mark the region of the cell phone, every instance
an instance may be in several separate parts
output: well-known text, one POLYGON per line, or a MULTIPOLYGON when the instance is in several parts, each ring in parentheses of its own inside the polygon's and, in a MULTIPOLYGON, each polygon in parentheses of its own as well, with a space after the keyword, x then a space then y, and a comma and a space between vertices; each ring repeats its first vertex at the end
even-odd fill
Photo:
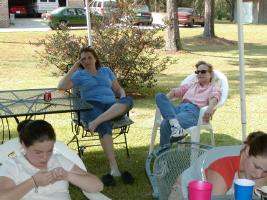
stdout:
POLYGON ((84 68, 81 63, 79 66, 79 68, 84 69, 84 68))

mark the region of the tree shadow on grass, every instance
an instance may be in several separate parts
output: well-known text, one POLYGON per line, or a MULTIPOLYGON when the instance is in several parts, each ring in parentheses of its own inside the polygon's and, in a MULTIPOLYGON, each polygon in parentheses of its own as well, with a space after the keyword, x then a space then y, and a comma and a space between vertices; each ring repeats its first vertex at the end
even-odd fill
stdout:
MULTIPOLYGON (((242 141, 240 137, 240 140, 233 137, 227 134, 223 133, 214 133, 215 141, 215 145, 218 146, 223 146, 238 145, 242 144, 242 141)), ((201 143, 207 144, 211 144, 211 136, 209 132, 203 131, 201 134, 201 143)))
MULTIPOLYGON (((118 163, 121 171, 128 171, 134 176, 135 180, 134 185, 127 185, 123 184, 121 178, 115 178, 116 186, 112 187, 105 187, 103 193, 114 200, 119 199, 135 200, 138 199, 152 199, 152 189, 149 181, 146 174, 145 169, 145 163, 148 156, 148 152, 149 146, 130 147, 130 158, 128 159, 124 148, 121 144, 115 147, 115 152, 118 163)), ((94 147, 94 148, 86 150, 82 158, 88 170, 99 177, 109 172, 109 165, 107 161, 101 148, 99 147, 94 147)), ((241 140, 238 140, 226 134, 222 133, 215 133, 216 146, 238 145, 242 143, 241 140)), ((210 134, 206 132, 201 132, 201 143, 210 144, 210 134)), ((186 139, 190 141, 190 136, 186 139)), ((157 148, 158 144, 154 147, 157 148)))
MULTIPOLYGON (((250 71, 246 71, 245 69, 245 87, 246 93, 247 95, 258 94, 258 91, 265 90, 266 92, 267 88, 267 82, 265 81, 267 76, 267 72, 265 72, 261 70, 255 71, 257 70, 250 71)), ((229 94, 228 98, 231 98, 237 95, 239 95, 240 87, 240 79, 239 81, 240 76, 240 72, 235 70, 230 70, 229 72, 228 70, 226 75, 230 84, 229 85, 229 94)))
MULTIPOLYGON (((148 148, 144 147, 130 148, 130 158, 127 158, 124 148, 120 145, 115 147, 115 152, 117 161, 121 172, 126 171, 130 172, 135 179, 135 182, 131 185, 124 185, 120 177, 115 177, 116 186, 109 187, 105 187, 103 193, 110 198, 116 200, 126 199, 129 200, 144 199, 148 200, 152 199, 150 185, 146 176, 144 164, 147 156, 147 152, 148 148)), ((109 173, 109 165, 105 156, 101 148, 99 146, 97 149, 91 150, 87 149, 82 158, 88 170, 99 177, 103 176, 105 174, 109 173)), ((77 191, 79 189, 72 189, 73 196, 82 196, 81 192, 77 191)))
MULTIPOLYGON (((213 55, 213 57, 230 58, 236 58, 238 53, 238 41, 230 40, 226 39, 222 37, 216 37, 212 39, 206 39, 201 35, 195 35, 197 36, 189 37, 182 39, 184 50, 194 54, 205 56, 205 55, 206 54, 201 52, 212 52, 216 53, 220 52, 221 53, 230 51, 237 52, 233 56, 213 55)), ((264 45, 256 43, 252 43, 244 42, 244 53, 245 55, 254 56, 265 56, 267 52, 267 45, 264 45)))

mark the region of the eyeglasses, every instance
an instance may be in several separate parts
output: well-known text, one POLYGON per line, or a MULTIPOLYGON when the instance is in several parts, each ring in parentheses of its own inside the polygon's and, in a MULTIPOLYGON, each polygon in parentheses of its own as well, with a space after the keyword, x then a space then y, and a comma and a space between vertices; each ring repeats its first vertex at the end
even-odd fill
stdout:
POLYGON ((197 70, 196 69, 195 74, 205 74, 209 71, 207 70, 197 70))

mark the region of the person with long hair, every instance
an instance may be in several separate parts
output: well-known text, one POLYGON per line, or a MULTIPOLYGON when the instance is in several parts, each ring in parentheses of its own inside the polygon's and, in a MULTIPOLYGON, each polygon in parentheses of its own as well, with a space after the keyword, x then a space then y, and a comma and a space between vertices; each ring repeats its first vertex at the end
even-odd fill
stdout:
POLYGON ((91 132, 98 132, 101 144, 105 154, 109 161, 110 167, 110 172, 102 177, 103 182, 107 186, 115 184, 113 176, 114 177, 122 176, 124 183, 131 183, 133 179, 129 172, 121 174, 115 158, 112 135, 112 125, 109 120, 125 115, 133 106, 133 102, 131 97, 127 96, 123 88, 121 87, 114 74, 109 67, 102 66, 97 54, 93 48, 89 47, 84 47, 80 49, 78 61, 74 64, 68 72, 60 81, 58 85, 58 89, 63 90, 68 90, 74 88, 78 88, 82 99, 94 106, 92 110, 81 112, 81 121, 83 121, 87 130, 91 132))

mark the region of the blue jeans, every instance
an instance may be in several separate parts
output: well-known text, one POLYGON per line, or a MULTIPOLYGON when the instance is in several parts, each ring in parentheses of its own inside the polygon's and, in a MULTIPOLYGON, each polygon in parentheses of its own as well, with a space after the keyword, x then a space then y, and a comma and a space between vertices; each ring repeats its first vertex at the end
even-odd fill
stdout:
POLYGON ((158 93, 155 98, 156 102, 157 105, 163 117, 163 120, 160 126, 160 145, 162 146, 166 144, 170 143, 171 128, 169 122, 170 119, 176 118, 179 122, 182 128, 186 129, 191 127, 197 125, 200 110, 199 107, 191 103, 182 103, 177 106, 173 105, 171 101, 167 98, 165 94, 161 93, 158 93))
MULTIPOLYGON (((96 101, 88 101, 89 103, 93 105, 93 109, 86 111, 81 112, 81 121, 88 123, 96 118, 110 108, 113 104, 118 103, 127 105, 128 109, 127 111, 129 111, 133 106, 133 102, 132 98, 127 96, 119 99, 115 102, 114 103, 106 104, 96 101)), ((106 122, 104 122, 101 124, 96 128, 96 132, 98 132, 100 138, 101 138, 106 134, 112 134, 112 124, 108 121, 106 122)))

